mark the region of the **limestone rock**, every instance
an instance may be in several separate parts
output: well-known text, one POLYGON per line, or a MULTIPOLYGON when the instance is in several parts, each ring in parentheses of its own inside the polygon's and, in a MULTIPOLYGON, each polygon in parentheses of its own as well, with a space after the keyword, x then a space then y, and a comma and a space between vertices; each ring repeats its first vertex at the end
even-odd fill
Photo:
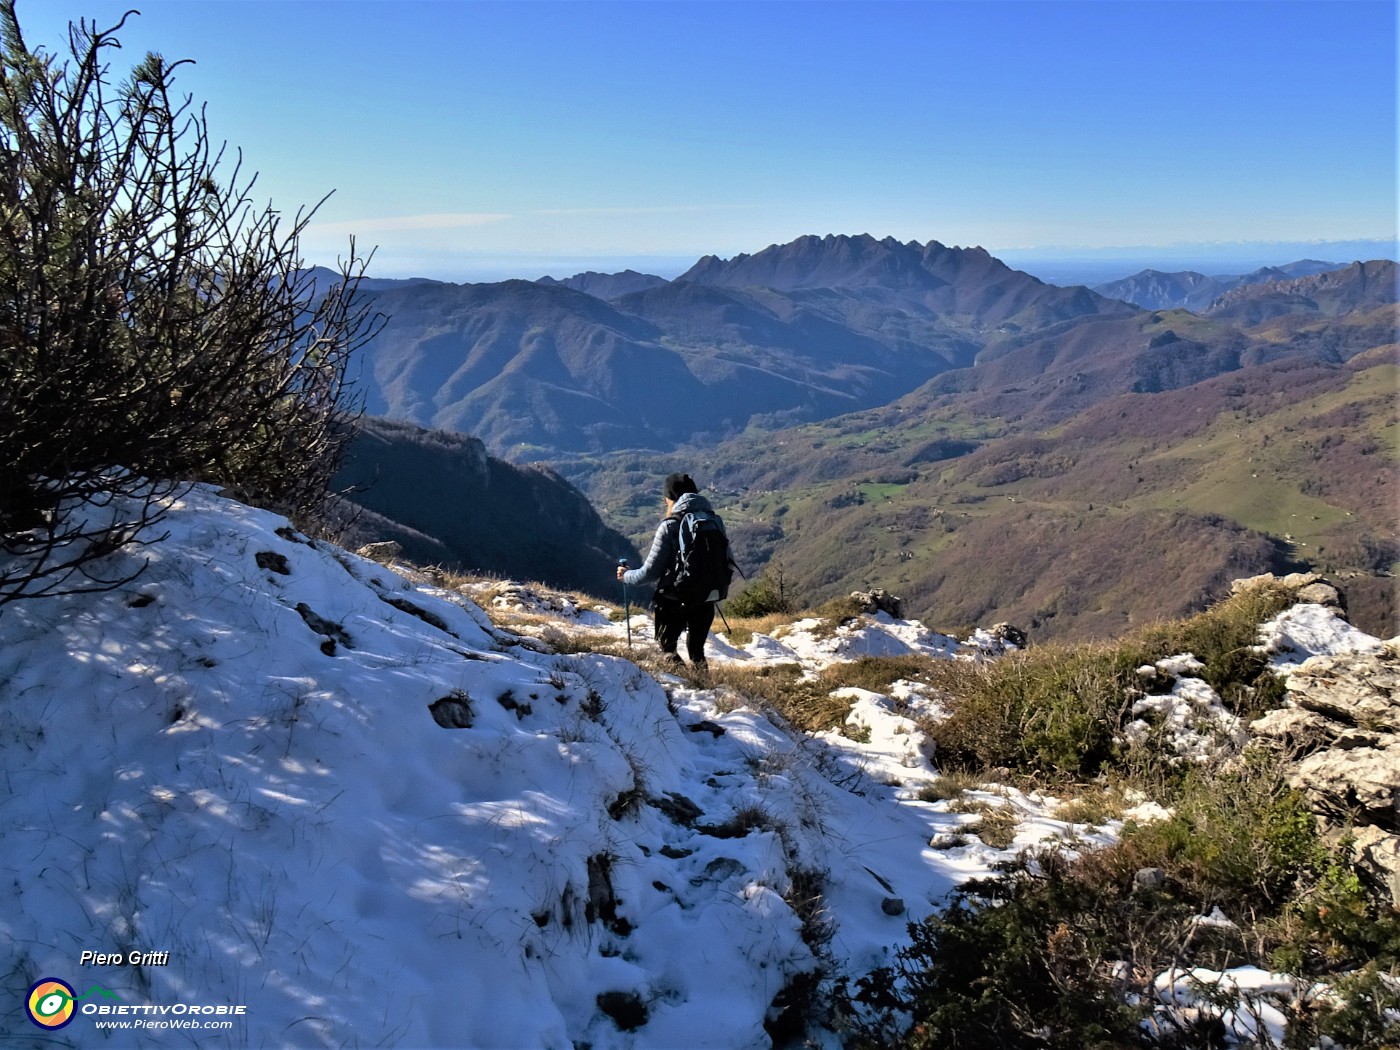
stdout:
POLYGON ((367 544, 359 548, 356 552, 359 556, 387 565, 402 555, 402 545, 396 541, 381 541, 367 544))
POLYGON ((864 611, 877 613, 883 611, 895 619, 905 619, 904 603, 902 599, 881 588, 877 588, 867 592, 853 592, 850 597, 860 605, 864 611))
POLYGON ((1146 892, 1157 892, 1162 890, 1165 884, 1165 873, 1163 869, 1154 867, 1138 869, 1134 876, 1134 888, 1139 891, 1146 892))
POLYGON ((1373 658, 1351 654, 1329 657, 1313 657, 1303 662, 1289 677, 1287 687, 1291 703, 1338 723, 1394 732, 1400 731, 1400 644, 1390 642, 1373 658))
POLYGON ((1288 783, 1306 796, 1330 837, 1354 836, 1359 871, 1386 888, 1400 907, 1400 639, 1392 639, 1373 651, 1311 657, 1293 669, 1287 680, 1288 707, 1268 713, 1250 725, 1254 734, 1282 748, 1293 761, 1288 783))
POLYGON ((1393 905, 1400 909, 1400 835, 1392 834, 1373 827, 1365 827, 1357 830, 1354 839, 1354 847, 1357 851, 1359 866, 1381 879, 1389 891, 1393 905))
POLYGON ((1308 796, 1317 811, 1340 824, 1350 820, 1360 824, 1373 825, 1388 831, 1400 831, 1400 738, 1391 736, 1384 747, 1328 748, 1308 756, 1300 761, 1289 781, 1308 796))

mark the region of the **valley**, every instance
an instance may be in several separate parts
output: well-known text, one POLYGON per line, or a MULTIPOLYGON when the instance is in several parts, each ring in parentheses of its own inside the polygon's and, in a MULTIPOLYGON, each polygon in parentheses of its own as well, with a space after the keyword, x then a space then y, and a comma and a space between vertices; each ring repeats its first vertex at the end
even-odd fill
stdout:
POLYGON ((982 251, 860 238, 813 237, 728 261, 707 257, 673 283, 640 275, 581 275, 577 282, 391 289, 383 294, 460 301, 433 316, 459 320, 428 340, 406 335, 421 315, 394 316, 389 346, 370 349, 370 409, 421 424, 479 428, 487 449, 510 460, 546 462, 593 501, 607 524, 644 549, 655 523, 655 486, 671 469, 692 471, 726 516, 746 576, 776 571, 805 603, 876 585, 902 594, 915 614, 947 630, 1000 619, 1023 625, 1036 640, 1102 638, 1151 617, 1189 615, 1241 574, 1308 569, 1345 576, 1357 624, 1384 637, 1396 632, 1397 482, 1395 263, 1368 261, 1321 272, 1311 262, 1242 278, 1203 309, 1144 309, 1083 289, 1060 289, 1008 268, 982 251))

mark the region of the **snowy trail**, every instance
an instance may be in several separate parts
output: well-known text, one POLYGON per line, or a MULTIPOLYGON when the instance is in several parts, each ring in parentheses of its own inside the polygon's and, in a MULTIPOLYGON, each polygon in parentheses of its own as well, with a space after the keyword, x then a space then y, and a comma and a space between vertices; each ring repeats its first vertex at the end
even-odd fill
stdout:
MULTIPOLYGON (((11 604, 0 617, 0 938, 6 984, 18 1003, 41 977, 67 981, 80 996, 72 1024, 50 1033, 28 1023, 6 1034, 23 1045, 529 1047, 765 1047, 789 990, 821 966, 858 975, 889 961, 909 922, 927 916, 959 884, 1034 841, 1110 838, 1052 818, 1058 801, 1006 791, 985 798, 1020 811, 1017 840, 1005 851, 955 833, 973 818, 915 796, 935 776, 913 727, 884 695, 855 690, 853 717, 871 729, 864 744, 834 733, 809 738, 750 708, 723 709, 713 692, 651 677, 626 660, 600 654, 552 655, 498 627, 468 598, 413 586, 386 568, 295 534, 282 519, 195 488, 174 507, 144 575, 115 591, 11 604), (122 956, 117 966, 81 962, 84 951, 122 956), (170 1027, 173 1022, 233 1024, 222 1030, 170 1027), (98 1031, 108 1021, 149 1026, 98 1031)), ((958 643, 914 624, 877 617, 823 639, 799 623, 783 639, 758 637, 742 650, 716 643, 715 659, 823 664, 863 653, 957 653, 958 643)), ((570 625, 620 639, 626 628, 589 609, 556 610, 570 625)))

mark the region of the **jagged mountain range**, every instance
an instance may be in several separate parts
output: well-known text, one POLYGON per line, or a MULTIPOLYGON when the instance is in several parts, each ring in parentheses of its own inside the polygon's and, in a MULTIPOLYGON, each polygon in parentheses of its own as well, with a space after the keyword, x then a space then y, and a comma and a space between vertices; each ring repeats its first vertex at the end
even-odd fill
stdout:
POLYGON ((483 286, 420 281, 400 287, 371 286, 365 291, 390 321, 362 353, 360 380, 370 413, 475 434, 494 452, 514 459, 547 458, 632 447, 669 448, 704 434, 736 433, 752 423, 817 419, 886 403, 944 371, 965 367, 996 337, 1090 316, 1131 315, 1134 308, 1083 288, 1061 289, 1003 265, 982 250, 856 238, 808 238, 725 262, 708 257, 674 281, 614 294, 640 280, 603 281, 587 274, 565 282, 511 281, 483 286), (616 296, 606 300, 578 289, 590 287, 616 296))
POLYGON ((1149 268, 1125 278, 1092 286, 1093 290, 1108 297, 1122 300, 1149 310, 1182 308, 1198 312, 1211 306, 1217 298, 1235 288, 1314 275, 1339 268, 1339 264, 1309 259, 1275 267, 1264 267, 1247 274, 1210 276, 1194 271, 1163 272, 1149 268))
POLYGON ((365 359, 371 409, 400 419, 476 432, 493 453, 548 460, 598 506, 608 524, 643 545, 655 523, 655 486, 672 469, 692 470, 728 510, 749 573, 780 563, 805 600, 820 600, 858 585, 903 589, 917 613, 943 626, 1012 618, 1050 638, 1104 635, 1141 615, 1189 613, 1235 574, 1301 567, 1363 574, 1369 582, 1353 585, 1368 630, 1395 633, 1395 587, 1382 575, 1400 560, 1394 505, 1396 266, 1379 260, 1288 279, 1242 283, 1202 310, 1142 309, 1084 288, 1061 289, 1010 269, 983 251, 861 237, 811 237, 726 261, 706 256, 678 280, 627 290, 641 275, 579 275, 578 281, 459 286, 424 282, 374 291, 394 319, 365 359), (1174 568, 1146 586, 1134 576, 1137 549, 1174 568), (1237 461, 1236 430, 1262 442, 1237 461), (1162 414, 1193 427, 1161 436, 1162 414))

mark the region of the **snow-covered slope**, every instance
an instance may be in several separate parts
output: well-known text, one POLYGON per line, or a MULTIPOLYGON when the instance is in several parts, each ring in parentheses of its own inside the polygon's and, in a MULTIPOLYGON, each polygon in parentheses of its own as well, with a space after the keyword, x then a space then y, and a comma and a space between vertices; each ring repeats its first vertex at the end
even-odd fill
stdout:
MULTIPOLYGON (((650 676, 625 659, 598 654, 552 655, 535 639, 498 629, 468 597, 413 585, 384 567, 297 534, 284 520, 195 488, 173 505, 159 545, 112 556, 118 570, 151 559, 140 578, 109 592, 13 603, 0 612, 0 963, 14 1005, 44 978, 67 982, 76 998, 70 1025, 46 1032, 13 1009, 4 1040, 44 1046, 764 1047, 816 972, 860 974, 888 961, 910 922, 931 913, 955 886, 1023 846, 1046 839, 1100 841, 1108 834, 1052 819, 1057 800, 1008 791, 977 793, 1021 818, 1014 844, 1000 852, 957 830, 976 818, 915 797, 934 774, 910 710, 934 708, 913 686, 854 693, 853 716, 868 732, 810 738, 722 693, 650 676)), ((977 654, 914 624, 877 616, 824 638, 805 624, 739 648, 715 639, 712 659, 820 665, 865 653, 977 654)), ((626 625, 552 598, 559 622, 618 641, 626 625)), ((519 587, 494 596, 497 603, 539 600, 519 587)))
MULTIPOLYGON (((1 965, 16 996, 42 977, 66 980, 79 997, 74 1022, 53 1034, 13 1026, 6 1036, 90 1046, 99 1021, 234 1020, 231 1030, 129 1029, 110 1045, 685 1046, 765 1046, 785 988, 816 969, 817 929, 835 927, 828 951, 859 972, 873 965, 960 880, 983 871, 995 852, 978 843, 942 852, 927 844, 966 818, 913 799, 910 788, 932 775, 926 760, 902 740, 892 764, 874 733, 870 745, 806 739, 749 708, 720 712, 711 693, 660 684, 625 660, 601 655, 550 656, 499 630, 466 598, 415 588, 385 568, 293 533, 284 520, 195 488, 171 510, 167 540, 138 554, 152 562, 136 582, 109 592, 16 603, 0 613, 0 754, 6 789, 0 812, 1 965), (163 964, 85 965, 82 954, 168 953, 163 964), (179 1007, 244 1007, 242 1014, 194 1014, 179 1007)), ((1027 825, 1026 837, 1066 827, 1027 825)))

